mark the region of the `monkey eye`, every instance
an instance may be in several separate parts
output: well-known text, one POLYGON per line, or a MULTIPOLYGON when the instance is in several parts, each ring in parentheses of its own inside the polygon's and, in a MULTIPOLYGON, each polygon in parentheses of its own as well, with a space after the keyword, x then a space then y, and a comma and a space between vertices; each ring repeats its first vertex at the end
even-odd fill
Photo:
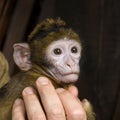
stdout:
POLYGON ((75 46, 71 48, 71 52, 73 53, 77 53, 78 51, 77 46, 76 48, 75 46))
POLYGON ((62 53, 62 50, 58 48, 57 48, 55 49, 54 50, 54 54, 59 55, 62 53))

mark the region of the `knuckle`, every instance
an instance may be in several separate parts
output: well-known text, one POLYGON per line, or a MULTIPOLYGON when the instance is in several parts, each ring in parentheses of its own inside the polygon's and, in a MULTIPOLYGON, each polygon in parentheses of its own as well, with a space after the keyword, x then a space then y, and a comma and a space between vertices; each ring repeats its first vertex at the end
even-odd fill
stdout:
POLYGON ((86 113, 85 112, 80 110, 81 109, 76 109, 78 110, 74 110, 71 112, 69 117, 72 117, 74 119, 86 120, 86 113))
POLYGON ((64 111, 63 113, 62 109, 58 108, 55 108, 51 110, 48 115, 50 118, 62 118, 64 115, 64 111))

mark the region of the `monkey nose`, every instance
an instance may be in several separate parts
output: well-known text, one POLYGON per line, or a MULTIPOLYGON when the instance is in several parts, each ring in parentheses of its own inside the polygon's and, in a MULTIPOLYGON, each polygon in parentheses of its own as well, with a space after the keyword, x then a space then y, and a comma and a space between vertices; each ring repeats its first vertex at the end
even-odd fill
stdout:
POLYGON ((71 68, 75 65, 73 64, 69 64, 68 62, 67 66, 70 68, 71 68))
POLYGON ((67 66, 70 67, 71 67, 71 65, 67 63, 67 66))
POLYGON ((70 68, 72 68, 74 66, 74 62, 71 60, 67 60, 67 61, 66 65, 70 68))

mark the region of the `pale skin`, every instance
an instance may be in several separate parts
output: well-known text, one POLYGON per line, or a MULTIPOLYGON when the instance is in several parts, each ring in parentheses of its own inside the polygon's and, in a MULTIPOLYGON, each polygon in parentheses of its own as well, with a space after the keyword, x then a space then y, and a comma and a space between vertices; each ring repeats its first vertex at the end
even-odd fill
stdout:
POLYGON ((36 84, 44 109, 44 111, 39 101, 33 88, 29 87, 25 88, 22 93, 23 97, 23 100, 19 99, 16 100, 13 106, 12 115, 12 120, 25 120, 25 111, 27 114, 27 116, 29 120, 87 120, 86 118, 86 114, 82 106, 80 101, 77 96, 78 96, 78 91, 76 87, 75 86, 71 86, 66 90, 62 88, 60 88, 54 89, 54 88, 49 79, 45 77, 41 77, 36 80, 36 84))

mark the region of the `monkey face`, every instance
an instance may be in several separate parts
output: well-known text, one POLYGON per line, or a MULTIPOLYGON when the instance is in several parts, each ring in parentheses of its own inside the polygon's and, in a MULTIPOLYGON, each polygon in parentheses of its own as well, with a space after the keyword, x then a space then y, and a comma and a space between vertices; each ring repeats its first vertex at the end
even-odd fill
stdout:
POLYGON ((81 49, 82 49, 80 44, 76 41, 72 39, 69 39, 65 38, 63 39, 62 39, 52 42, 48 47, 46 51, 46 57, 49 63, 48 70, 53 77, 58 81, 56 82, 62 82, 67 83, 74 82, 78 79, 80 70, 79 63, 79 62, 81 55, 81 49))

